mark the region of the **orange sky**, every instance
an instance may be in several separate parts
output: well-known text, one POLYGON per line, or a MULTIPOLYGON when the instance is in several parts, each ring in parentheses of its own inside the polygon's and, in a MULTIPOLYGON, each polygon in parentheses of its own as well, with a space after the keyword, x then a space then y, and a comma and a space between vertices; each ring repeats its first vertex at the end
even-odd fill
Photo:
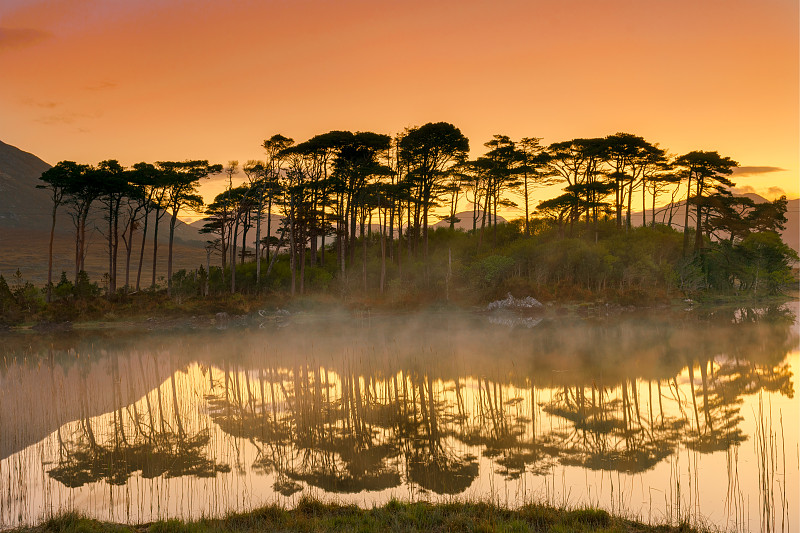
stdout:
MULTIPOLYGON (((678 154, 696 149, 716 150, 753 169, 735 178, 736 183, 773 198, 783 189, 791 198, 800 195, 798 9, 797 0, 587 0, 511 1, 195 0, 3 0, 0 15, 0 139, 54 163, 65 158, 91 164, 112 157, 124 163, 201 158, 221 163, 262 157, 260 142, 278 131, 299 141, 331 129, 370 130, 391 134, 430 121, 451 121, 469 137, 475 154, 494 133, 543 137, 546 143, 577 137, 601 136, 620 131, 635 133, 678 154)), ((207 183, 202 192, 213 193, 215 186, 207 183)))

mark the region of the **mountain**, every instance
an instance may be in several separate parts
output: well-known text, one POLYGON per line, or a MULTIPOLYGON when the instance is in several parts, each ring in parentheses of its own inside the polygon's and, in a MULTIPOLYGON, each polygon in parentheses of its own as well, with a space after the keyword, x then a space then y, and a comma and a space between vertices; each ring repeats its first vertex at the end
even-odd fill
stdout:
MULTIPOLYGON (((35 187, 42 182, 38 179, 51 165, 32 154, 0 141, 0 273, 8 279, 18 268, 26 280, 38 283, 46 281, 47 253, 51 223, 52 202, 47 191, 35 187)), ((175 270, 182 268, 195 268, 205 261, 204 236, 199 234, 196 229, 178 221, 175 232, 175 270)), ((66 209, 62 207, 58 210, 54 246, 54 275, 57 280, 62 270, 71 273, 74 268, 74 227, 66 209)), ((90 216, 86 269, 92 279, 98 280, 107 270, 107 255, 105 241, 102 232, 105 228, 103 214, 97 210, 90 216)), ((164 216, 160 222, 157 276, 163 275, 166 270, 166 244, 168 240, 168 217, 164 216)), ((149 231, 143 278, 150 279, 145 275, 152 267, 148 262, 152 248, 152 231, 149 231)), ((124 282, 125 253, 121 241, 118 278, 124 282)), ((134 250, 138 251, 141 237, 140 233, 134 236, 134 250)), ((153 227, 152 217, 149 228, 153 227)))
POLYGON ((800 199, 793 199, 788 201, 786 215, 787 219, 786 228, 782 235, 783 240, 796 251, 800 252, 800 199))
MULTIPOLYGON (((800 251, 800 199, 792 199, 787 202, 786 222, 786 228, 781 234, 783 241, 796 251, 800 251)), ((667 205, 656 207, 656 221, 660 223, 668 223, 671 210, 672 214, 672 225, 677 229, 682 229, 685 215, 684 201, 676 202, 673 206, 667 205)), ((740 195, 750 199, 755 203, 763 203, 769 200, 757 194, 747 193, 740 195)), ((643 213, 639 211, 631 213, 631 222, 633 226, 641 226, 643 213)), ((646 214, 648 225, 651 221, 653 216, 652 210, 648 209, 646 214)), ((690 226, 693 225, 692 211, 690 213, 690 226)))
POLYGON ((0 228, 25 228, 49 230, 52 205, 47 191, 35 188, 40 183, 39 178, 51 166, 34 155, 0 141, 0 228))
MULTIPOLYGON (((472 230, 473 226, 473 211, 464 211, 456 213, 455 218, 459 220, 454 225, 455 229, 460 229, 466 231, 472 230)), ((450 224, 449 220, 441 220, 432 225, 434 229, 443 228, 449 228, 450 224)), ((480 229, 481 223, 481 219, 483 215, 483 211, 478 211, 476 227, 480 229)), ((498 224, 507 223, 506 219, 498 215, 497 220, 498 224)), ((486 226, 488 226, 491 215, 487 213, 486 226)))
MULTIPOLYGON (((32 154, 0 141, 0 229, 15 228, 50 230, 52 204, 48 192, 35 187, 43 183, 38 179, 51 165, 32 154)), ((201 242, 205 240, 195 229, 178 220, 175 232, 176 239, 201 242)), ((73 231, 72 222, 62 207, 57 216, 56 232, 69 233, 73 231)), ((166 226, 168 217, 163 217, 161 223, 166 226)), ((103 216, 96 213, 96 218, 103 216)))

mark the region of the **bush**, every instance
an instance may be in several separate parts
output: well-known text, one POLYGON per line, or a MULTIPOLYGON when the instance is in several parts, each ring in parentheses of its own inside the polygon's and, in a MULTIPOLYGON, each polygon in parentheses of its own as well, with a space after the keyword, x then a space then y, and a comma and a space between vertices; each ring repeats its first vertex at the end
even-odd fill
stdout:
POLYGON ((32 283, 23 280, 21 272, 17 270, 14 276, 14 285, 11 291, 14 299, 23 312, 29 314, 35 313, 43 306, 44 302, 41 291, 35 287, 32 283))
POLYGON ((60 280, 56 286, 52 289, 52 297, 53 301, 61 301, 65 302, 73 300, 75 297, 75 287, 72 282, 67 279, 66 272, 62 271, 60 280))
POLYGON ((485 287, 494 287, 510 276, 515 263, 511 257, 500 255, 491 255, 482 260, 475 266, 470 274, 476 282, 485 287))
POLYGON ((81 300, 88 300, 99 296, 102 292, 99 286, 95 283, 90 282, 88 275, 85 271, 80 271, 77 278, 77 281, 74 287, 74 294, 76 299, 81 300))
POLYGON ((172 296, 179 298, 187 298, 193 296, 201 295, 201 285, 197 273, 193 271, 189 273, 185 269, 181 269, 173 274, 172 281, 172 296))
POLYGON ((15 325, 21 323, 24 319, 24 312, 18 304, 4 277, 0 274, 0 325, 5 326, 15 325))

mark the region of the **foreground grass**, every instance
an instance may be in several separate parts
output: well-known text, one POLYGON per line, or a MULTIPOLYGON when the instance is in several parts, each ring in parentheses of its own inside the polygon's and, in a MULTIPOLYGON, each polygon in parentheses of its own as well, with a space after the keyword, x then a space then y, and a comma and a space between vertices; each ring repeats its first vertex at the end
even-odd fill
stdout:
POLYGON ((686 526, 651 526, 629 520, 610 516, 606 511, 593 509, 560 509, 534 504, 511 510, 488 503, 454 503, 450 504, 406 503, 392 501, 381 507, 364 509, 351 505, 329 504, 303 498, 293 511, 274 505, 243 513, 231 514, 221 519, 202 519, 191 522, 169 520, 134 526, 105 523, 70 513, 49 519, 39 526, 14 530, 18 532, 45 532, 74 533, 108 531, 123 532, 176 533, 280 531, 317 532, 339 531, 358 532, 386 531, 403 532, 427 531, 440 532, 462 531, 473 532, 603 532, 611 533, 690 532, 702 531, 686 526))

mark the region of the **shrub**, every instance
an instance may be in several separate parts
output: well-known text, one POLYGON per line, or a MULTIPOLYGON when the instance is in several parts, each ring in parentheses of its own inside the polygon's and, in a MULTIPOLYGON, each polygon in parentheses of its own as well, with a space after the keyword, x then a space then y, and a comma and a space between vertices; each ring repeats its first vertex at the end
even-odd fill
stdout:
POLYGON ((510 257, 501 255, 492 255, 485 258, 478 263, 471 274, 474 276, 474 279, 486 287, 494 287, 504 280, 509 277, 515 264, 514 260, 510 257))
POLYGON ((57 285, 52 289, 52 297, 54 301, 69 301, 75 298, 75 287, 72 282, 67 279, 66 272, 62 271, 60 279, 57 285))

